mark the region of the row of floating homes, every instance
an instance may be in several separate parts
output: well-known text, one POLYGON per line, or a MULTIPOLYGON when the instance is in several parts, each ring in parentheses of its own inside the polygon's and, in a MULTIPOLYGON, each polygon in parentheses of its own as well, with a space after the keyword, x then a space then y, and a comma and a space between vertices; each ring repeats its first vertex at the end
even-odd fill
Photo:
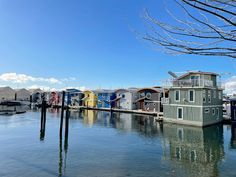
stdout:
POLYGON ((168 90, 160 87, 154 87, 150 88, 140 88, 142 89, 132 88, 127 89, 107 90, 103 89, 92 91, 88 90, 83 92, 84 93, 84 97, 82 99, 84 103, 83 105, 87 107, 106 108, 114 108, 126 110, 139 110, 151 112, 159 112, 163 111, 163 107, 161 103, 161 98, 164 97, 168 97, 168 90))
MULTIPOLYGON (((219 75, 211 72, 194 71, 190 71, 182 75, 178 76, 171 72, 168 73, 173 77, 165 83, 162 87, 132 88, 111 90, 107 89, 87 90, 83 91, 76 89, 67 89, 66 91, 65 100, 67 105, 75 108, 80 107, 102 109, 114 109, 143 111, 153 113, 163 113, 163 121, 167 122, 191 125, 196 126, 206 126, 220 122, 223 120, 223 88, 218 79, 219 75)), ((32 93, 30 101, 40 103, 44 97, 51 106, 61 106, 62 100, 62 92, 57 91, 45 92, 39 90, 32 93)), ((231 101, 231 115, 236 118, 236 99, 231 101)), ((14 96, 15 91, 11 91, 14 96)), ((22 93, 26 91, 21 90, 22 93)))

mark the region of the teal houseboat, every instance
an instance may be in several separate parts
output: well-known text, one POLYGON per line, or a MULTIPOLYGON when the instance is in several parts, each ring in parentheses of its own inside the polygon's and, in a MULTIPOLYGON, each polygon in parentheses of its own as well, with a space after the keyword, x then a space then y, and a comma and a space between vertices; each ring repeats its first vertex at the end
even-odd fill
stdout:
POLYGON ((175 77, 171 80, 169 88, 169 98, 162 99, 163 105, 163 120, 166 122, 178 123, 196 126, 205 126, 217 123, 222 121, 222 107, 222 92, 223 90, 220 85, 217 81, 218 74, 207 72, 195 71, 191 71, 179 77, 175 77))

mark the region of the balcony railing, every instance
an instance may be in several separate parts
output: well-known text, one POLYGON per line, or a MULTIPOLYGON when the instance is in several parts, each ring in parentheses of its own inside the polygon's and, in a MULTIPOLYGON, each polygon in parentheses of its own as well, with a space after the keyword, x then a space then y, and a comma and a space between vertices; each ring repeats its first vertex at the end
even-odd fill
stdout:
POLYGON ((197 80, 193 79, 189 79, 187 80, 168 80, 163 83, 164 86, 167 87, 214 87, 223 88, 222 84, 219 82, 216 83, 216 86, 212 80, 200 79, 195 79, 197 80))
POLYGON ((198 79, 194 80, 193 79, 191 80, 175 80, 171 82, 173 82, 173 86, 176 87, 205 87, 203 86, 209 87, 213 87, 213 81, 209 80, 198 79))

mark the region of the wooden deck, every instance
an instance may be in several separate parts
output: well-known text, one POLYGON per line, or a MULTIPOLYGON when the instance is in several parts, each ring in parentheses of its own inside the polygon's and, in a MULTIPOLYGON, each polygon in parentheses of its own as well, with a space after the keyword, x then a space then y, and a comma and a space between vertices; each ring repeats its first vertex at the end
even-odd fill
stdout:
POLYGON ((163 112, 151 112, 140 110, 127 110, 123 109, 111 108, 101 108, 89 107, 79 106, 81 107, 76 106, 72 106, 69 108, 74 109, 81 109, 96 110, 104 111, 115 112, 127 113, 134 114, 146 115, 150 115, 158 118, 158 120, 161 120, 161 117, 163 117, 163 112))

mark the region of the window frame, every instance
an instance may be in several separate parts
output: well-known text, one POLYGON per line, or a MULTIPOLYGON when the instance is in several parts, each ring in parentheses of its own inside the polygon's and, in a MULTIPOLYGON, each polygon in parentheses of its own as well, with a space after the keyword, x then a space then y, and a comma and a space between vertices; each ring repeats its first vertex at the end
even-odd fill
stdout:
POLYGON ((192 90, 188 90, 188 100, 189 102, 195 102, 195 93, 196 95, 195 90, 191 89, 192 90), (193 100, 191 101, 190 99, 191 97, 190 96, 190 92, 193 92, 193 100))
POLYGON ((183 120, 183 107, 177 107, 177 119, 179 120, 183 120), (181 113, 182 117, 180 119, 179 115, 179 111, 181 108, 181 112, 182 114, 181 113))
POLYGON ((174 99, 175 97, 175 102, 180 102, 180 90, 175 90, 174 94, 175 92, 174 99), (177 101, 176 97, 176 93, 178 92, 178 95, 179 99, 177 101))

